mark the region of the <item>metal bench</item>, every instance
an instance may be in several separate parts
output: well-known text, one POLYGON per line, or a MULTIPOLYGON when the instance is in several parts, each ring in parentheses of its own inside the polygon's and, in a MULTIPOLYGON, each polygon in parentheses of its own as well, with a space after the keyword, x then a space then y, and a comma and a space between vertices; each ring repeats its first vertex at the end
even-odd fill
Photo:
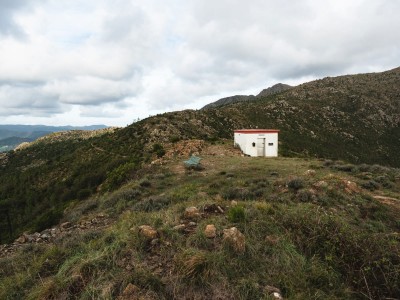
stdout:
POLYGON ((193 168, 193 169, 197 169, 201 168, 200 163, 201 158, 196 156, 192 155, 189 159, 184 161, 185 166, 190 169, 193 168))

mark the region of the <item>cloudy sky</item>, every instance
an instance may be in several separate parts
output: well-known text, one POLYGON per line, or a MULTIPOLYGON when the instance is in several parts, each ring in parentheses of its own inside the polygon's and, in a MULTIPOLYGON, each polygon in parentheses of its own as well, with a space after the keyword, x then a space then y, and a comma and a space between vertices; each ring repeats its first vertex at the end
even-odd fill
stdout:
POLYGON ((84 125, 97 124, 124 126, 139 118, 144 118, 157 113, 188 108, 196 109, 222 97, 238 94, 256 94, 261 90, 278 82, 296 84, 327 76, 388 70, 400 66, 400 0, 394 0, 278 0, 45 0, 0 0, 0 124, 84 125))

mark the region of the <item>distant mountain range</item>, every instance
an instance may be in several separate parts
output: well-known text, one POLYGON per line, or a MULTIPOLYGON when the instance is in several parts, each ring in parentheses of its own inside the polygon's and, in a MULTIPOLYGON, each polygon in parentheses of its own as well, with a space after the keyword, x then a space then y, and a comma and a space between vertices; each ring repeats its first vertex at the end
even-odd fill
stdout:
POLYGON ((102 125, 80 126, 56 126, 34 125, 0 125, 0 152, 8 151, 13 149, 23 142, 32 142, 38 138, 54 132, 66 131, 73 130, 93 130, 106 128, 108 126, 102 125))

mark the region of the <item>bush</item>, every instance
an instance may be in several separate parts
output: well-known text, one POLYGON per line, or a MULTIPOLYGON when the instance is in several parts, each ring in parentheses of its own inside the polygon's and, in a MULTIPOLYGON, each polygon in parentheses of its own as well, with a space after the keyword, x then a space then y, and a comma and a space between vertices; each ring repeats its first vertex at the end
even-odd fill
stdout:
POLYGON ((244 222, 246 217, 244 208, 241 206, 237 206, 230 208, 228 212, 228 220, 231 222, 235 223, 244 222))
POLYGON ((294 178, 290 180, 289 180, 287 184, 288 188, 294 191, 298 191, 300 189, 304 187, 304 180, 300 178, 294 178))
POLYGON ((59 222, 63 215, 62 211, 55 209, 51 209, 37 218, 35 222, 34 230, 39 232, 43 230, 51 227, 59 222))
POLYGON ((296 199, 302 202, 308 202, 313 200, 317 197, 309 190, 305 189, 304 190, 300 190, 296 195, 296 199))
POLYGON ((170 198, 163 197, 161 196, 154 196, 143 200, 135 204, 133 207, 134 210, 143 211, 148 212, 161 210, 163 208, 167 206, 172 202, 170 198))
POLYGON ((175 143, 179 141, 180 141, 180 137, 178 136, 173 136, 170 138, 170 142, 173 143, 175 143))
POLYGON ((157 143, 152 145, 154 146, 153 147, 152 152, 155 153, 156 153, 157 157, 160 158, 164 156, 166 152, 161 144, 157 143))
POLYGON ((113 190, 118 187, 126 181, 134 170, 136 170, 137 167, 135 163, 126 163, 119 166, 109 173, 107 177, 106 184, 106 189, 109 190, 113 190))
POLYGON ((355 166, 351 164, 346 164, 344 165, 334 165, 333 168, 339 171, 347 172, 351 172, 355 170, 355 166))
POLYGON ((236 199, 241 200, 251 200, 255 198, 256 197, 254 193, 245 188, 229 188, 222 193, 222 197, 227 200, 232 200, 236 199))
POLYGON ((90 189, 83 189, 79 191, 78 190, 77 197, 80 201, 81 200, 88 198, 91 194, 91 193, 90 189))
POLYGON ((361 187, 370 191, 373 191, 379 188, 379 184, 373 180, 370 180, 366 182, 361 184, 361 187))

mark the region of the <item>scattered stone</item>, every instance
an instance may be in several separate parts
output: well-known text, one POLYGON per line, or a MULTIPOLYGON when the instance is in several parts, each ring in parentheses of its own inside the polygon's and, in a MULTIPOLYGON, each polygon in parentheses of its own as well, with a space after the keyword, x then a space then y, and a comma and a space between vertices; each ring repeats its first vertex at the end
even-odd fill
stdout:
POLYGON ((133 299, 131 300, 139 299, 138 293, 139 295, 140 290, 137 286, 132 284, 133 283, 129 283, 125 289, 124 290, 120 298, 121 299, 133 299))
POLYGON ((265 241, 272 245, 276 245, 280 239, 278 236, 272 235, 268 235, 265 237, 265 241))
POLYGON ((23 235, 16 239, 15 242, 18 243, 23 244, 27 242, 27 238, 25 234, 23 234, 23 235))
POLYGON ((216 229, 215 225, 211 224, 207 225, 204 231, 205 236, 208 238, 215 238, 216 236, 216 229))
POLYGON ((281 294, 277 292, 273 292, 272 295, 274 298, 275 299, 279 300, 283 300, 283 298, 281 294))
POLYGON ((317 188, 321 188, 323 189, 328 187, 329 186, 327 182, 325 181, 319 181, 313 185, 317 188))
POLYGON ((304 174, 304 175, 312 177, 316 175, 316 171, 311 169, 307 170, 304 174))
POLYGON ((152 240, 157 238, 158 234, 156 230, 150 226, 148 225, 143 225, 139 226, 139 231, 140 235, 148 239, 150 239, 152 240))
POLYGON ((349 194, 358 193, 361 191, 357 184, 354 182, 346 180, 343 180, 343 181, 345 185, 345 192, 349 194))
POLYGON ((69 222, 65 222, 61 224, 60 227, 62 229, 67 229, 72 227, 72 224, 69 222))
POLYGON ((282 300, 283 300, 282 294, 280 289, 272 286, 266 285, 264 288, 266 294, 269 294, 273 299, 282 300))
POLYGON ((223 241, 228 244, 230 244, 237 253, 244 253, 245 249, 245 236, 235 227, 233 227, 228 229, 224 229, 223 234, 223 241))
POLYGON ((184 218, 194 220, 199 218, 200 217, 200 213, 198 209, 195 207, 188 207, 190 208, 186 208, 184 214, 184 218))
POLYGON ((182 231, 186 228, 186 225, 184 224, 180 224, 175 226, 174 225, 173 230, 181 232, 182 231))
POLYGON ((231 202, 231 206, 234 207, 235 207, 239 204, 238 203, 236 200, 232 200, 231 202))
POLYGON ((195 222, 189 222, 188 225, 189 227, 193 227, 197 226, 197 223, 195 222))
POLYGON ((150 244, 152 245, 150 246, 158 246, 156 245, 160 244, 160 240, 157 238, 152 240, 151 240, 150 244))
POLYGON ((43 239, 50 239, 51 237, 51 235, 47 233, 43 233, 43 235, 42 233, 40 237, 43 239))
POLYGON ((203 212, 210 213, 224 213, 224 211, 222 207, 216 204, 209 204, 205 205, 203 209, 205 211, 203 212))

